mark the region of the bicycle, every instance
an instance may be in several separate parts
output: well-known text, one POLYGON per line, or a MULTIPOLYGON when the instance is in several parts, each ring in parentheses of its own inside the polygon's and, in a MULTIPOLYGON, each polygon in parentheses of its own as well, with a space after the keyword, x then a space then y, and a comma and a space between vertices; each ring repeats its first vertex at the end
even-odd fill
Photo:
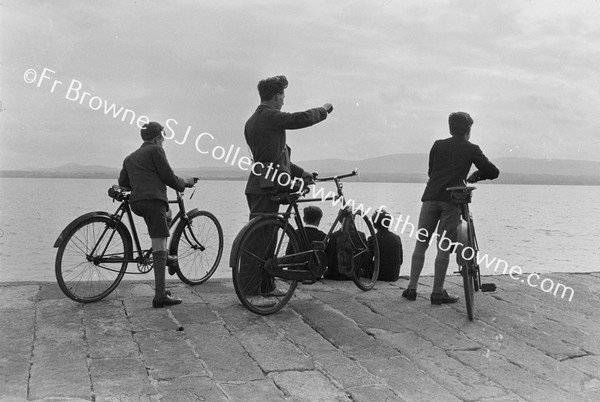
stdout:
POLYGON ((368 216, 361 210, 352 211, 346 204, 341 179, 358 175, 357 169, 349 174, 316 179, 316 182, 335 181, 337 195, 321 198, 302 198, 310 191, 304 185, 301 192, 276 194, 273 199, 288 207, 284 213, 263 214, 250 220, 236 236, 231 250, 230 263, 235 291, 240 301, 248 310, 260 315, 267 315, 279 311, 292 297, 299 281, 308 284, 321 277, 325 271, 327 260, 325 251, 332 238, 336 238, 340 269, 344 266, 351 275, 354 282, 361 290, 367 291, 373 288, 379 272, 379 250, 374 228, 368 216), (342 205, 335 220, 323 241, 310 244, 298 208, 298 203, 321 201, 341 201, 342 205), (297 229, 291 226, 292 215, 297 229), (339 234, 335 231, 340 226, 339 234))
MULTIPOLYGON (((144 274, 152 271, 152 249, 142 250, 129 202, 130 190, 114 185, 108 190, 109 198, 121 203, 114 214, 102 211, 89 212, 73 220, 60 234, 53 247, 58 248, 55 263, 55 273, 59 287, 67 297, 77 302, 86 303, 98 301, 109 295, 120 283, 125 273, 132 274, 144 274), (129 263, 137 263, 137 272, 126 272, 129 263), (126 214, 131 232, 126 226, 123 218, 126 214)), ((179 210, 168 226, 174 228, 168 248, 170 256, 177 256, 177 261, 168 262, 169 267, 185 283, 191 285, 201 284, 211 277, 216 270, 220 261, 223 249, 223 234, 221 226, 217 218, 209 212, 196 209, 186 212, 182 193, 177 191, 177 198, 168 202, 179 206, 179 210)))
POLYGON ((473 217, 469 209, 469 204, 472 199, 472 193, 477 187, 464 185, 460 186, 446 188, 451 194, 451 200, 461 208, 461 219, 457 227, 457 239, 456 257, 459 268, 459 272, 463 278, 463 285, 468 318, 472 321, 474 317, 474 293, 478 291, 487 292, 496 291, 496 286, 492 283, 486 283, 482 284, 478 259, 479 248, 475 231, 473 217))

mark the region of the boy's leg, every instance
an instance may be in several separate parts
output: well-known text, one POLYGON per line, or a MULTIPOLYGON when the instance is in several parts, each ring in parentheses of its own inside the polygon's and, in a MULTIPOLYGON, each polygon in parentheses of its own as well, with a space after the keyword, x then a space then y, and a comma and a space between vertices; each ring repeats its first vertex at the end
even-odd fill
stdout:
POLYGON ((151 238, 153 254, 153 265, 155 281, 155 298, 161 298, 165 297, 165 274, 166 260, 167 256, 166 253, 167 241, 167 237, 163 238, 151 238))
POLYGON ((440 210, 437 202, 433 201, 425 201, 422 205, 419 218, 417 236, 417 240, 414 251, 412 256, 410 281, 407 287, 409 289, 417 289, 418 283, 425 259, 425 253, 428 247, 431 237, 434 232, 440 216, 440 210))
MULTIPOLYGON (((456 205, 446 201, 442 207, 439 225, 438 233, 445 234, 445 237, 453 242, 456 242, 456 229, 460 219, 460 208, 456 205)), ((434 283, 432 293, 441 294, 444 289, 445 278, 449 264, 449 259, 452 249, 441 249, 446 247, 440 243, 440 237, 438 237, 437 247, 438 249, 435 264, 435 272, 434 283)))
POLYGON ((181 303, 181 300, 173 298, 166 294, 165 283, 165 273, 167 258, 167 240, 169 235, 168 216, 167 218, 168 205, 162 201, 154 200, 140 201, 132 205, 132 211, 137 214, 143 217, 147 225, 151 240, 153 253, 153 265, 155 281, 155 296, 152 303, 155 308, 173 305, 181 303))
MULTIPOLYGON (((244 285, 245 293, 264 294, 274 291, 275 287, 273 277, 267 273, 259 266, 253 262, 250 266, 244 267, 246 282, 244 285)), ((250 212, 249 219, 253 219, 255 216, 259 216, 263 213, 269 213, 274 214, 279 211, 279 204, 271 200, 271 194, 247 194, 247 201, 250 212)), ((256 255, 271 256, 276 245, 271 241, 271 235, 268 231, 264 231, 257 239, 257 243, 261 240, 265 241, 266 243, 256 244, 256 255)))

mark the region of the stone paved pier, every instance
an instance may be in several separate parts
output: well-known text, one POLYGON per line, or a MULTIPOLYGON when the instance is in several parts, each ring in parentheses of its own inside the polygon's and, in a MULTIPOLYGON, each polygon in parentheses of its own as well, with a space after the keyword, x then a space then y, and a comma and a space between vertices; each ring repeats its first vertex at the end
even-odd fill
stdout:
POLYGON ((165 309, 151 309, 152 282, 122 282, 114 293, 101 302, 84 305, 68 300, 54 283, 0 283, 0 401, 68 400, 73 401, 519 401, 600 401, 600 274, 554 274, 545 276, 574 290, 572 300, 547 293, 505 276, 486 278, 498 284, 497 292, 476 295, 476 320, 470 323, 466 316, 460 276, 449 276, 447 289, 462 297, 456 305, 432 306, 429 301, 432 279, 424 277, 417 301, 410 302, 400 297, 406 278, 394 283, 378 283, 374 291, 362 292, 350 282, 321 281, 311 286, 300 286, 293 300, 281 312, 265 317, 254 315, 239 304, 230 280, 215 279, 194 288, 174 281, 167 284, 174 294, 184 299, 184 304, 165 309))

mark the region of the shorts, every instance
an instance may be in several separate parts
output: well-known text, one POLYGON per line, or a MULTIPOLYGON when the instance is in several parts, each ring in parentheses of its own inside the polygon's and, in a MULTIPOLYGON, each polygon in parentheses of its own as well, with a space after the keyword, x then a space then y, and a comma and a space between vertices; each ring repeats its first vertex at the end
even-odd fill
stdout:
POLYGON ((164 201, 158 200, 140 200, 130 205, 133 212, 137 215, 143 217, 149 231, 150 238, 163 238, 170 236, 167 218, 168 205, 164 201))

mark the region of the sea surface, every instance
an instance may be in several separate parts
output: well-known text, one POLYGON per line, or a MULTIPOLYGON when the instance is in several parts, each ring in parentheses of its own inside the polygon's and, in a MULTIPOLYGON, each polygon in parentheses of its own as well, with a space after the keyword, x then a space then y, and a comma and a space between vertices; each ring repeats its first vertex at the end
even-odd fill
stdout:
MULTIPOLYGON (((505 185, 488 183, 478 183, 471 208, 475 221, 481 252, 488 255, 488 261, 504 261, 495 272, 492 266, 482 269, 484 274, 502 273, 504 265, 509 267, 519 266, 524 273, 581 272, 600 271, 600 186, 505 185)), ((77 216, 90 211, 103 211, 114 212, 118 206, 107 195, 107 190, 116 181, 101 179, 72 179, 0 178, 1 215, 0 222, 0 282, 33 281, 55 281, 55 263, 56 249, 52 246, 63 228, 77 216)), ((365 183, 353 178, 345 182, 344 192, 348 198, 374 211, 383 205, 394 218, 391 227, 401 236, 404 247, 404 261, 400 275, 408 275, 410 271, 410 258, 415 245, 416 228, 424 184, 406 183, 365 183)), ((197 208, 215 213, 223 228, 225 244, 223 257, 215 277, 231 277, 229 254, 233 240, 249 217, 244 192, 245 181, 203 181, 198 183, 195 193, 190 200, 191 189, 186 190, 185 199, 187 209, 197 208)), ((325 215, 320 227, 326 231, 333 221, 338 207, 328 202, 320 202, 325 215)), ((427 254, 423 275, 432 275, 435 251, 431 246, 427 254)), ((148 245, 149 241, 143 220, 136 218, 137 228, 144 245, 148 245)), ((130 279, 154 279, 151 275, 130 275, 130 279)), ((323 183, 325 194, 334 188, 332 183, 323 183)), ((453 271, 454 260, 448 272, 453 271)))

